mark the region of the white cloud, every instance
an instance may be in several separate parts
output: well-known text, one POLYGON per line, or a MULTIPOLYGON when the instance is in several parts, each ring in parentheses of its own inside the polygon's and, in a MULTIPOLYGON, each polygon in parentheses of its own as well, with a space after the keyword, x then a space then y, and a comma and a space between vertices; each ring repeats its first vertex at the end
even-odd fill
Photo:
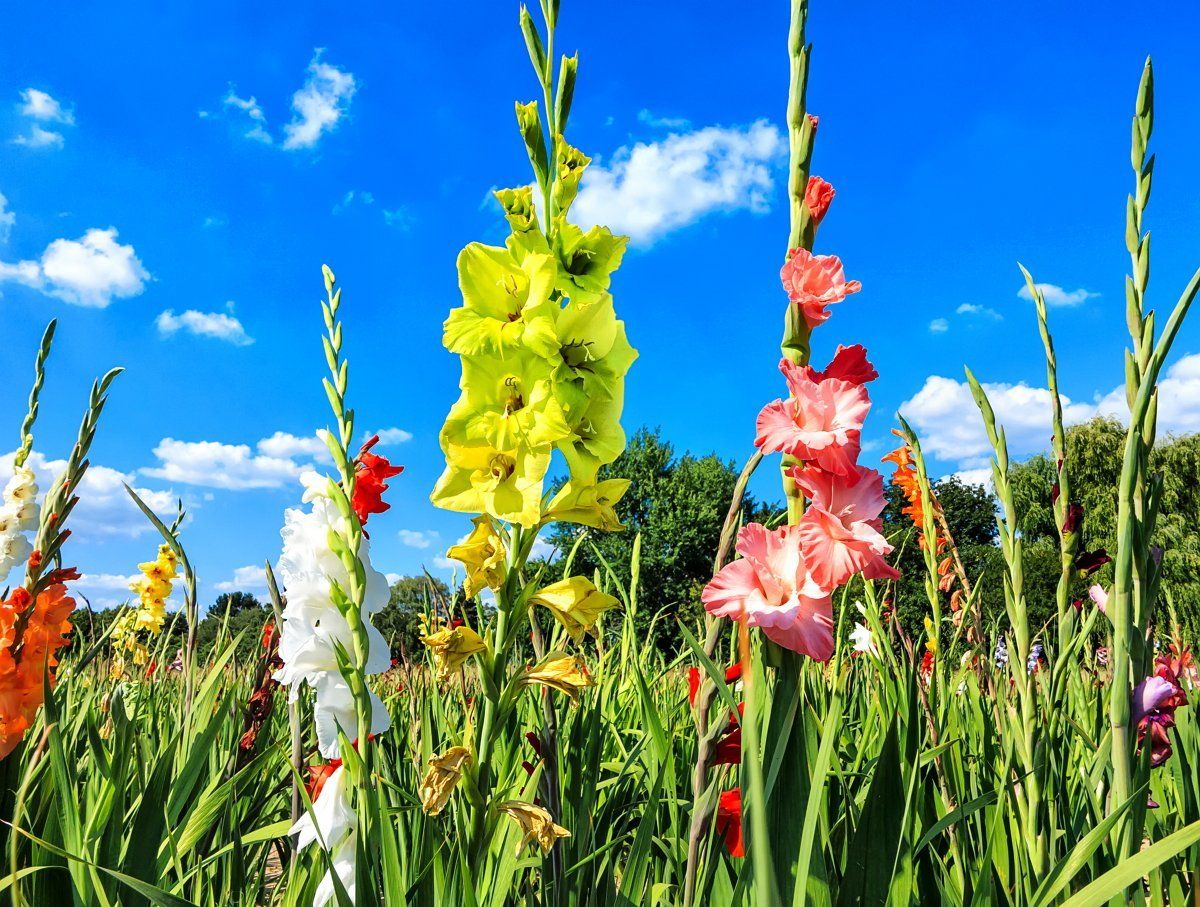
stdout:
MULTIPOLYGON (((939 376, 929 376, 917 395, 900 405, 900 412, 914 427, 926 452, 940 459, 958 463, 965 468, 978 467, 992 453, 983 424, 967 383, 939 376)), ((996 413, 997 423, 1005 428, 1011 455, 1020 456, 1048 448, 1051 436, 1050 397, 1048 390, 1023 384, 985 383, 983 386, 996 413)), ((1095 406, 1085 403, 1075 403, 1062 396, 1065 421, 1069 424, 1085 421, 1095 413, 1095 406)))
POLYGON ((758 214, 769 210, 774 183, 771 170, 786 152, 786 142, 778 129, 763 119, 743 128, 711 126, 687 133, 670 135, 661 142, 641 143, 617 150, 607 167, 597 161, 588 169, 573 210, 582 225, 604 223, 618 233, 627 233, 635 243, 647 245, 669 232, 692 224, 711 212, 747 209, 758 214))
MULTIPOLYGON (((176 510, 176 500, 173 492, 135 487, 136 476, 107 466, 92 463, 79 486, 79 503, 72 512, 68 524, 76 540, 87 542, 113 537, 136 538, 155 529, 131 499, 123 486, 128 483, 153 511, 169 520, 176 510)), ((39 451, 33 451, 28 462, 35 472, 40 492, 43 496, 66 467, 66 460, 47 460, 39 451)), ((0 482, 6 482, 11 473, 14 451, 0 457, 0 482)))
POLYGON ((410 432, 400 428, 394 427, 380 429, 374 432, 367 432, 364 437, 367 439, 377 434, 379 438, 379 443, 382 446, 387 446, 404 443, 410 441, 413 436, 410 432))
POLYGON ((929 324, 929 331, 935 334, 946 333, 949 329, 949 324, 946 318, 935 318, 929 324))
MULTIPOLYGON (((1159 383, 1157 423, 1159 435, 1167 433, 1179 434, 1200 432, 1200 353, 1183 356, 1167 369, 1159 383)), ((1125 388, 1121 386, 1112 390, 1099 401, 1096 408, 1098 414, 1115 416, 1123 421, 1128 417, 1125 388)))
POLYGON ((33 88, 26 88, 21 93, 22 103, 18 112, 28 120, 32 120, 28 133, 17 135, 11 143, 31 148, 61 148, 65 142, 63 134, 40 124, 53 124, 74 125, 74 110, 64 108, 61 103, 46 92, 33 88))
POLYGON ((215 584, 215 588, 221 592, 227 592, 244 591, 249 592, 266 590, 267 584, 265 567, 261 566, 250 565, 235 568, 232 578, 215 584))
POLYGON ((953 477, 968 485, 980 485, 986 488, 990 493, 993 489, 992 478, 992 471, 990 467, 978 467, 980 468, 966 469, 953 473, 953 477))
POLYGON ((321 60, 322 49, 318 49, 311 60, 304 85, 292 97, 293 119, 284 128, 285 137, 281 147, 290 150, 314 147, 322 135, 333 130, 348 108, 357 86, 353 75, 321 60))
MULTIPOLYGON (((1081 304, 1091 298, 1097 298, 1100 294, 1081 288, 1070 291, 1065 290, 1060 286, 1047 283, 1034 284, 1042 294, 1047 307, 1073 307, 1081 304)), ((1033 296, 1027 285, 1022 285, 1017 294, 1019 298, 1029 301, 1033 301, 1033 296)))
POLYGON ((46 92, 33 88, 27 88, 20 93, 23 103, 20 109, 21 115, 38 120, 73 125, 75 121, 73 110, 64 108, 59 101, 46 92))
POLYGON ((556 559, 560 553, 559 549, 540 535, 534 542, 529 555, 530 559, 545 559, 552 562, 556 559))
POLYGON ((398 536, 402 544, 408 547, 422 550, 430 548, 436 541, 438 537, 438 533, 434 531, 420 531, 405 529, 398 530, 398 536))
POLYGON ((955 314, 962 315, 976 316, 993 320, 1003 320, 1003 316, 999 312, 992 308, 978 304, 964 303, 958 306, 955 314))
POLYGON ((240 320, 232 314, 232 303, 229 303, 229 313, 207 313, 194 310, 187 310, 178 315, 169 309, 160 313, 155 322, 161 336, 171 336, 182 330, 197 336, 209 337, 227 342, 237 346, 247 346, 254 343, 254 339, 248 336, 240 320))
POLYGON ((47 129, 36 124, 32 124, 27 134, 18 135, 11 140, 13 144, 36 149, 47 148, 62 148, 65 143, 65 138, 62 133, 47 129))
POLYGON ((270 457, 282 459, 292 459, 303 457, 329 462, 333 461, 327 445, 317 432, 309 436, 299 436, 277 430, 274 434, 257 442, 256 448, 260 454, 270 457))
MULTIPOLYGON (((941 460, 958 463, 960 477, 974 476, 971 481, 980 482, 980 468, 990 458, 991 450, 980 415, 966 383, 931 375, 917 394, 900 406, 900 412, 915 426, 925 451, 941 460)), ((1016 458, 1048 449, 1052 433, 1049 390, 1023 384, 983 384, 996 415, 998 425, 1004 426, 1011 456, 1016 458)), ((1160 435, 1200 432, 1200 353, 1184 355, 1166 370, 1159 382, 1158 428, 1160 435)), ((1123 421, 1129 417, 1123 384, 1102 395, 1098 393, 1093 403, 1075 402, 1062 395, 1065 425, 1082 423, 1098 415, 1113 416, 1123 421)))
MULTIPOLYGON (((244 137, 266 144, 272 144, 273 140, 266 128, 266 120, 264 112, 255 97, 243 98, 238 95, 232 85, 223 100, 223 105, 227 108, 242 112, 248 121, 244 137)), ((207 112, 201 111, 201 116, 206 118, 207 112)))
POLYGON ((402 205, 394 209, 382 209, 382 215, 386 225, 404 231, 411 229, 415 219, 412 213, 408 207, 402 205))
POLYGON ((674 130, 687 129, 691 124, 688 119, 680 117, 662 117, 656 115, 648 109, 642 108, 637 115, 638 121, 653 128, 658 128, 674 130))
POLYGON ((401 579, 403 578, 401 574, 395 573, 386 573, 385 577, 389 585, 389 586, 393 585, 401 579))
POLYGON ((372 192, 352 189, 347 191, 339 202, 335 204, 332 210, 333 215, 340 214, 346 210, 357 201, 362 204, 368 206, 374 205, 375 198, 372 192))
POLYGON ((214 488, 234 490, 279 487, 297 478, 304 467, 289 458, 253 454, 249 446, 209 441, 187 442, 167 437, 163 439, 152 451, 162 465, 139 470, 142 474, 168 481, 214 488))
POLYGON ((6 197, 0 192, 0 243, 7 243, 16 219, 15 213, 8 209, 8 202, 6 197))
POLYGON ((117 229, 110 227, 106 229, 91 228, 78 240, 57 239, 49 244, 39 260, 26 260, 11 264, 0 262, 0 281, 11 280, 39 290, 48 295, 76 305, 99 308, 107 307, 114 299, 136 296, 142 292, 150 276, 137 256, 132 245, 123 245, 117 242, 117 229))

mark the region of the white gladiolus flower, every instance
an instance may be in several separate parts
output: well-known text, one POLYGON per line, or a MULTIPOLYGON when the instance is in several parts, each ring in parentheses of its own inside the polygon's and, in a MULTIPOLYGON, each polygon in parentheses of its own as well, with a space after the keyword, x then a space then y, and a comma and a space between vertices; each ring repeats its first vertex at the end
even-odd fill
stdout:
POLYGON ((0 588, 4 585, 9 573, 16 567, 26 561, 32 552, 32 546, 24 533, 36 527, 39 510, 36 500, 38 490, 33 471, 26 466, 16 468, 13 475, 5 485, 0 506, 0 588))
MULTIPOLYGON (((287 601, 280 630, 279 655, 284 664, 274 677, 289 688, 290 699, 296 699, 304 682, 314 689, 314 708, 320 753, 329 759, 339 756, 338 727, 352 739, 357 736, 357 720, 352 694, 338 667, 337 648, 353 653, 353 638, 348 622, 330 596, 333 582, 344 591, 349 590, 349 574, 331 545, 335 535, 346 536, 350 527, 328 495, 330 479, 308 472, 301 478, 311 510, 288 509, 282 531, 283 549, 276 571, 286 589, 287 601)), ((371 624, 369 617, 387 604, 390 592, 386 577, 370 565, 369 542, 364 536, 357 554, 364 568, 365 588, 361 613, 368 641, 368 658, 363 668, 366 675, 382 673, 390 667, 390 650, 382 634, 371 624)), ((372 693, 371 733, 380 733, 390 728, 390 717, 381 700, 372 693)))
MULTIPOLYGON (((350 799, 349 779, 343 767, 338 767, 327 779, 310 812, 302 816, 290 829, 288 833, 298 835, 297 846, 301 849, 316 842, 330 853, 333 868, 352 902, 355 894, 357 818, 350 799)), ((320 907, 335 900, 335 889, 331 874, 327 872, 314 895, 313 907, 320 907)))
POLYGON ((854 651, 857 653, 864 653, 877 654, 877 649, 874 642, 872 633, 870 629, 865 623, 860 622, 855 624, 855 629, 851 632, 850 637, 854 645, 854 651))

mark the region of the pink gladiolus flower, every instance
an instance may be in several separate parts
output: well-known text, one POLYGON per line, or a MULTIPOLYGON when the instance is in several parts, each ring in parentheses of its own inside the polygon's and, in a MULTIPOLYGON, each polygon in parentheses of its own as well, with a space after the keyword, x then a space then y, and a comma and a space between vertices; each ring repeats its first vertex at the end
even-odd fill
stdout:
POLYGON ((1106 590, 1098 584, 1094 584, 1088 590, 1089 596, 1096 605, 1100 612, 1106 614, 1109 596, 1106 590))
POLYGON ((866 357, 867 352, 864 346, 858 344, 847 347, 839 344, 833 359, 824 371, 818 371, 809 366, 805 367, 807 375, 814 381, 819 382, 828 378, 838 379, 852 384, 863 385, 878 378, 878 373, 866 357))
POLYGON ((749 626, 761 627, 767 636, 781 646, 821 661, 829 660, 834 650, 832 607, 829 590, 818 585, 812 578, 802 545, 800 526, 785 526, 773 531, 752 522, 739 531, 736 549, 742 558, 725 566, 709 583, 701 595, 706 610, 715 616, 739 619, 744 615, 749 626))
POLYGON ((834 589, 859 572, 867 579, 896 579, 901 574, 884 559, 893 549, 881 533, 880 515, 885 505, 882 478, 877 470, 856 466, 854 475, 844 478, 811 466, 794 468, 790 474, 812 502, 799 523, 802 542, 813 580, 823 588, 834 589))
POLYGON ((1149 738, 1151 750, 1151 765, 1156 767, 1164 763, 1173 752, 1168 731, 1175 725, 1174 714, 1176 708, 1187 703, 1187 698, 1170 665, 1156 664, 1156 673, 1139 683, 1133 694, 1133 721, 1138 731, 1139 745, 1144 745, 1149 738))
POLYGON ((815 225, 819 225, 823 219, 836 193, 832 185, 818 176, 810 176, 806 187, 805 198, 805 203, 809 210, 815 225))
POLYGON ((839 258, 831 255, 814 255, 806 249, 799 248, 792 251, 781 271, 781 280, 791 302, 799 306, 810 329, 826 321, 830 313, 825 309, 828 305, 841 302, 849 295, 861 291, 860 281, 846 281, 843 266, 839 258))
POLYGON ((862 426, 871 406, 866 387, 834 378, 813 381, 804 368, 783 359, 780 364, 791 394, 788 400, 776 400, 764 407, 757 418, 755 443, 766 453, 782 451, 842 477, 854 477, 859 452, 862 426))

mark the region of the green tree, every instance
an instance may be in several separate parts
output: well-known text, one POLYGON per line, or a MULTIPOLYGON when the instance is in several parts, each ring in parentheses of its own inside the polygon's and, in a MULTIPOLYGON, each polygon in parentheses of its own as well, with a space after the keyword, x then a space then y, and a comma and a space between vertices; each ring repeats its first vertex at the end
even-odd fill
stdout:
MULTIPOLYGON (((1162 438, 1151 459, 1151 470, 1162 479, 1162 496, 1153 542, 1163 549, 1160 595, 1154 622, 1165 632, 1169 618, 1168 602, 1173 603, 1187 635, 1194 639, 1200 636, 1200 434, 1162 438)), ((1116 545, 1117 490, 1124 447, 1125 429, 1116 419, 1100 418, 1067 429, 1067 459, 1075 501, 1083 507, 1084 550, 1103 548, 1111 553, 1116 545)), ((1012 467, 1014 493, 1028 552, 1034 543, 1053 542, 1056 536, 1052 508, 1054 464, 1043 454, 1012 467)), ((1086 581, 1080 580, 1079 596, 1089 582, 1111 583, 1111 567, 1106 567, 1086 581)))
POLYGON ((423 631, 420 616, 443 610, 451 598, 451 590, 444 582, 426 575, 401 577, 391 584, 389 603, 372 617, 372 622, 388 642, 394 658, 420 659, 421 639, 423 631))
MULTIPOLYGON (((571 572, 589 577, 605 561, 626 587, 629 582, 634 539, 640 533, 641 543, 637 630, 648 635, 652 624, 654 641, 665 649, 675 649, 681 642, 675 619, 691 622, 701 614, 700 592, 709 579, 722 528, 741 467, 711 454, 697 457, 689 453, 677 456, 671 444, 663 440, 659 429, 640 429, 630 440, 627 448, 615 462, 601 469, 600 478, 620 477, 632 480, 630 488, 616 509, 627 530, 608 534, 587 529, 575 556, 571 572)), ((562 553, 570 552, 580 535, 577 526, 557 525, 549 540, 562 553)), ((747 496, 743 510, 747 521, 768 521, 782 505, 764 505, 747 496)))

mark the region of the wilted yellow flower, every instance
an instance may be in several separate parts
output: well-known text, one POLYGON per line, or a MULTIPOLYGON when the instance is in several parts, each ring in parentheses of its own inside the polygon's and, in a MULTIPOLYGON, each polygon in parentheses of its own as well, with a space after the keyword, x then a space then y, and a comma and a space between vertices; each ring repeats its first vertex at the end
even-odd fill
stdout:
POLYGON ((447 552, 448 557, 462 562, 466 568, 465 593, 468 598, 472 598, 483 588, 498 589, 503 582, 504 576, 505 551, 502 539, 494 529, 491 519, 484 514, 472 520, 475 528, 463 542, 450 548, 447 552))
POLYGON ((444 628, 434 633, 422 637, 422 641, 432 652, 438 671, 438 677, 444 679, 460 669, 471 656, 486 649, 486 644, 475 631, 468 627, 444 628))
POLYGON ((546 607, 563 626, 574 641, 579 642, 585 633, 594 633, 596 621, 604 612, 617 606, 620 602, 614 597, 599 591, 595 585, 584 577, 574 576, 549 585, 538 591, 530 600, 531 604, 537 604, 546 607))
POLYGON ((549 853, 558 839, 571 837, 571 833, 566 829, 556 824, 548 811, 541 807, 521 801, 506 801, 498 804, 496 808, 510 816, 519 824, 523 835, 517 847, 517 854, 521 852, 528 843, 535 842, 539 845, 544 853, 549 853))
POLYGON ((440 755, 436 755, 430 759, 429 768, 422 782, 420 796, 423 811, 432 816, 437 816, 442 812, 461 776, 463 764, 470 758, 470 752, 466 747, 453 746, 440 755))
POLYGON ((542 519, 544 523, 559 521, 588 526, 605 531, 618 531, 624 528, 615 512, 615 507, 632 483, 626 479, 608 479, 596 482, 578 482, 570 479, 551 499, 545 509, 542 519))
POLYGON ((587 673, 586 663, 580 658, 560 652, 554 652, 549 654, 536 665, 527 669, 522 681, 526 684, 542 684, 564 693, 576 702, 580 690, 593 686, 594 682, 587 673))

